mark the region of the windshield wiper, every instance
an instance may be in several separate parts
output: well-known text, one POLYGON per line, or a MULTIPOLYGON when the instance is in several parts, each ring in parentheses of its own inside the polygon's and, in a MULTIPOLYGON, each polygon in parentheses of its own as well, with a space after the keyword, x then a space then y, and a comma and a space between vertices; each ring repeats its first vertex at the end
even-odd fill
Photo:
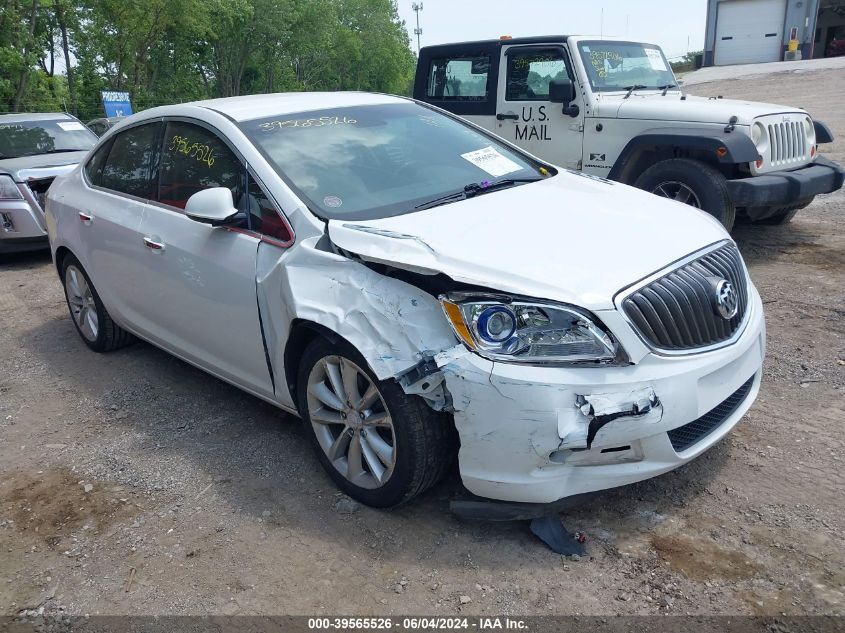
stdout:
POLYGON ((634 85, 623 88, 628 91, 623 99, 626 99, 630 97, 632 93, 636 90, 646 89, 647 86, 639 84, 634 85))
POLYGON ((542 180, 542 178, 518 178, 514 179, 504 179, 490 183, 483 181, 480 183, 471 183, 467 185, 460 191, 445 195, 426 202, 416 206, 414 210, 420 210, 427 209, 446 204, 453 201, 466 199, 498 189, 511 187, 517 185, 542 180))
POLYGON ((669 89, 673 88, 677 88, 677 84, 672 83, 661 86, 658 86, 657 90, 662 90, 662 96, 666 96, 667 93, 669 89))
POLYGON ((87 151, 91 148, 84 148, 86 149, 78 148, 68 148, 66 149, 55 149, 49 150, 35 154, 29 154, 32 155, 53 154, 58 153, 62 153, 83 151, 87 151))

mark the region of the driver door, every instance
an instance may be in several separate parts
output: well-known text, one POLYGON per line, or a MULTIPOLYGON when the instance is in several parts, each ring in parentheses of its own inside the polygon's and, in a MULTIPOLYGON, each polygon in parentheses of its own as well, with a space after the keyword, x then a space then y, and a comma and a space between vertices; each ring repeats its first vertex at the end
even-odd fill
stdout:
POLYGON ((218 227, 193 220, 184 213, 185 204, 192 194, 210 187, 225 187, 232 190, 234 204, 242 204, 247 195, 247 167, 214 130, 188 121, 166 121, 158 174, 157 199, 151 203, 141 225, 144 252, 139 262, 138 272, 144 279, 135 290, 146 305, 146 335, 173 353, 257 394, 272 397, 274 392, 263 344, 256 292, 256 262, 261 237, 251 232, 218 227))
POLYGON ((549 102, 549 82, 553 79, 565 76, 573 77, 568 55, 563 46, 535 46, 515 45, 504 48, 498 84, 496 133, 520 147, 546 161, 569 169, 581 169, 583 138, 584 106, 579 89, 572 105, 578 105, 578 115, 572 116, 562 113, 563 105, 549 102))

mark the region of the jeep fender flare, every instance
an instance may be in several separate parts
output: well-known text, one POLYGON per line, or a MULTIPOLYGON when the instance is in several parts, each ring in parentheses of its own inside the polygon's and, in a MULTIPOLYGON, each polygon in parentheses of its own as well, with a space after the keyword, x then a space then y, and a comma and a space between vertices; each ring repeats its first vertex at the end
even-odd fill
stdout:
POLYGON ((715 165, 731 165, 749 163, 758 160, 759 154, 751 138, 740 132, 701 127, 689 128, 663 128, 647 130, 631 139, 623 149, 608 175, 608 179, 630 184, 654 161, 641 161, 640 158, 651 153, 665 153, 668 149, 676 156, 680 150, 682 157, 703 158, 715 165))

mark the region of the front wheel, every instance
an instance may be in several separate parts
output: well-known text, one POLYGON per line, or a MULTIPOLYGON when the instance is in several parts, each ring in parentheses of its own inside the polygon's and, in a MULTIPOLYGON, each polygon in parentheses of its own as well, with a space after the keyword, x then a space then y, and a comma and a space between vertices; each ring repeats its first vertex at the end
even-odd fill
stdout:
POLYGON ((373 374, 360 354, 346 342, 331 343, 319 337, 306 349, 299 370, 297 390, 299 407, 307 432, 322 465, 338 487, 354 499, 373 507, 391 507, 410 500, 427 489, 439 480, 453 461, 455 453, 454 428, 449 418, 432 410, 419 398, 406 395, 395 381, 380 381, 373 374))
POLYGON ((645 170, 635 182, 634 186, 660 196, 684 203, 709 213, 722 223, 729 232, 732 228, 735 220, 735 208, 730 198, 725 177, 717 170, 706 163, 690 159, 668 159, 660 162, 645 170))

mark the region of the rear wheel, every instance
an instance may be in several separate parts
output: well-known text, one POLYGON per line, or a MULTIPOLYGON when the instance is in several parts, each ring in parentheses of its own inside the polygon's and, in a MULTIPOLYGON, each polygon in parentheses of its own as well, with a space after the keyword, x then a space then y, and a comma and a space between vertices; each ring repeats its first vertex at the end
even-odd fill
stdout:
POLYGON ((62 277, 67 302, 73 322, 80 336, 89 348, 98 352, 107 352, 123 347, 135 341, 134 336, 124 330, 113 321, 105 308, 90 279, 80 263, 73 255, 67 254, 62 261, 62 277))
POLYGON ((690 159, 668 159, 660 162, 645 170, 635 182, 635 186, 660 196, 675 200, 702 210, 712 215, 723 224, 727 230, 731 230, 735 220, 735 208, 730 198, 725 177, 718 171, 706 163, 690 159))
POLYGON ((298 403, 305 426, 320 462, 339 488, 352 497, 370 506, 389 507, 408 501, 426 490, 440 479, 454 459, 455 451, 454 428, 447 416, 433 411, 420 398, 408 396, 394 381, 380 381, 372 373, 363 357, 350 345, 342 341, 334 344, 318 337, 305 351, 298 375, 298 403))

